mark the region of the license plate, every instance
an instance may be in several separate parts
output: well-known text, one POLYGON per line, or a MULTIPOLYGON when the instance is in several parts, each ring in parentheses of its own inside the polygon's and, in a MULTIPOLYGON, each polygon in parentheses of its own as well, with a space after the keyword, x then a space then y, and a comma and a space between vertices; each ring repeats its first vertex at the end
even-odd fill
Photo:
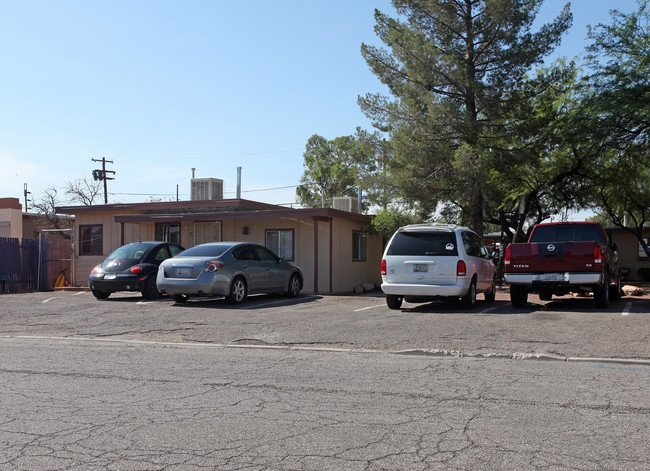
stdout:
POLYGON ((564 281, 564 273, 547 273, 545 274, 544 275, 544 281, 564 281))
POLYGON ((413 270, 415 272, 428 272, 428 265, 424 264, 415 264, 413 270))
POLYGON ((179 276, 190 276, 192 271, 190 267, 177 267, 176 270, 176 275, 179 276))
POLYGON ((104 279, 109 280, 117 279, 116 278, 116 274, 105 274, 104 279))

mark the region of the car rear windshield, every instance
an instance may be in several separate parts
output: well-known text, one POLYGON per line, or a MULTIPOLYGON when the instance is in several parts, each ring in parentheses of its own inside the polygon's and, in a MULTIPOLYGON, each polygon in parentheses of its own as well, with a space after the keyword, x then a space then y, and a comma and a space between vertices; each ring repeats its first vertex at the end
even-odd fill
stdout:
POLYGON ((142 259, 147 252, 151 249, 152 245, 151 244, 135 243, 123 246, 117 249, 108 256, 106 260, 134 260, 138 261, 142 259))
POLYGON ((232 246, 227 244, 209 244, 207 245, 199 245, 188 249, 177 256, 181 257, 217 257, 221 255, 232 246))
POLYGON ((404 255, 427 256, 457 256, 458 253, 455 233, 415 232, 398 232, 393 238, 387 251, 387 255, 404 255))
POLYGON ((532 233, 530 240, 531 243, 546 242, 588 241, 604 242, 600 232, 595 224, 560 224, 558 225, 551 225, 537 226, 532 233))

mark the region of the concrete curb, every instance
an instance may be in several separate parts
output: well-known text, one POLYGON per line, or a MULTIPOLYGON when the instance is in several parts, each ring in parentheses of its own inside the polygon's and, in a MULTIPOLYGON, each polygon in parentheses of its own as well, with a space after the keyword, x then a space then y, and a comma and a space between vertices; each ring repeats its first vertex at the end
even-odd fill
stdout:
POLYGON ((0 339, 44 340, 65 341, 97 342, 111 344, 125 344, 159 346, 198 348, 258 349, 263 350, 292 351, 339 353, 372 354, 381 354, 411 356, 423 356, 453 358, 467 358, 513 360, 557 361, 564 362, 619 364, 642 366, 650 366, 650 359, 605 358, 591 357, 568 357, 539 353, 513 353, 509 354, 489 353, 468 353, 459 351, 434 349, 429 350, 419 349, 397 350, 393 351, 387 350, 345 348, 311 346, 260 344, 227 344, 203 342, 164 342, 140 340, 97 338, 91 337, 28 336, 2 335, 0 339))
POLYGON ((567 357, 556 355, 541 353, 523 353, 517 352, 509 354, 489 353, 469 353, 457 351, 439 350, 425 350, 416 349, 412 350, 405 350, 390 352, 386 352, 391 354, 404 355, 445 357, 468 358, 501 359, 512 360, 560 361, 565 362, 587 362, 600 363, 629 364, 650 366, 650 359, 607 358, 589 357, 567 357))

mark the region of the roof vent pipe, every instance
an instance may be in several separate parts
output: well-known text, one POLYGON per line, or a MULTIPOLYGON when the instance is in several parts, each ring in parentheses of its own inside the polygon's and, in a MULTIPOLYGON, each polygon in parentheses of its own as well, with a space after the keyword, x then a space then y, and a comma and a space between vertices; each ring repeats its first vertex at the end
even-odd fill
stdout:
POLYGON ((241 199, 241 172, 242 168, 243 167, 239 166, 237 168, 237 186, 236 197, 237 199, 241 199))

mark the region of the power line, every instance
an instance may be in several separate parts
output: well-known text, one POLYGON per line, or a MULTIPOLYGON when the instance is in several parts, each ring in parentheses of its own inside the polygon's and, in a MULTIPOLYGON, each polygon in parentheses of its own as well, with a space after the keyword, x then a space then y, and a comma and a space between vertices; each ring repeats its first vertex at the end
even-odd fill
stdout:
MULTIPOLYGON (((252 153, 230 154, 218 155, 214 156, 196 157, 191 157, 183 156, 183 160, 197 160, 216 159, 259 156, 275 154, 280 154, 294 152, 299 152, 304 150, 302 149, 291 149, 287 150, 277 151, 272 151, 252 153)), ((166 158, 149 158, 151 159, 143 158, 145 159, 140 158, 137 160, 144 161, 155 161, 178 160, 178 157, 168 157, 166 158)))
MULTIPOLYGON (((171 194, 169 193, 128 193, 114 192, 110 195, 119 196, 175 196, 176 193, 171 194)), ((295 188, 299 185, 291 185, 289 186, 276 187, 248 190, 242 190, 242 193, 247 193, 268 191, 279 190, 284 189, 295 188)), ((224 194, 231 194, 236 193, 236 191, 229 191, 224 194)), ((187 195, 186 193, 182 195, 187 195)))

